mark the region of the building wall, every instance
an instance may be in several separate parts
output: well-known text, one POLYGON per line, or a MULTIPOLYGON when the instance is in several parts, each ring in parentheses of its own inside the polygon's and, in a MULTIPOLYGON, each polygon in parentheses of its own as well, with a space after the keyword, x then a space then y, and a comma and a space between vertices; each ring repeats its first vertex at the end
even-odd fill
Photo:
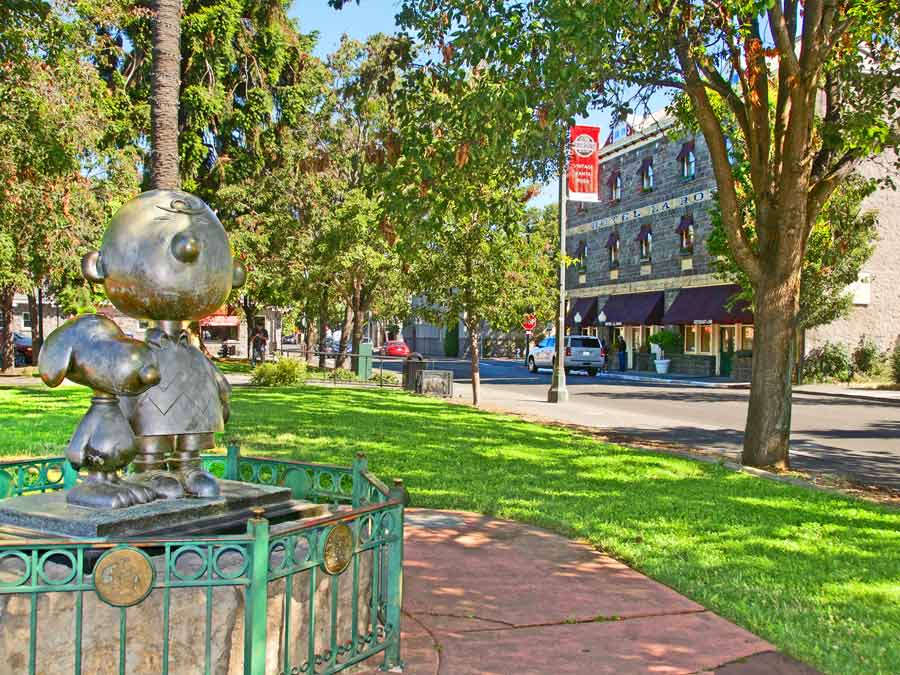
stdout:
MULTIPOLYGON (((820 346, 827 341, 845 344, 852 350, 863 336, 871 338, 883 349, 892 349, 900 337, 900 192, 889 189, 880 189, 864 202, 863 209, 875 209, 878 213, 878 239, 873 256, 863 268, 863 273, 871 274, 870 303, 863 305, 855 305, 847 318, 808 331, 806 341, 807 351, 820 346)), ((897 158, 892 153, 861 166, 860 173, 865 176, 878 178, 894 171, 892 167, 897 158)))

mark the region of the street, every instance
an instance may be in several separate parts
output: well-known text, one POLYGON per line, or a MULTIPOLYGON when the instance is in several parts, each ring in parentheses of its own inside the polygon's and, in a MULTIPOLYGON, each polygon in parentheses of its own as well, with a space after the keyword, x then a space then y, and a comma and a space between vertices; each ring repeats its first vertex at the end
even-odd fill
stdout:
MULTIPOLYGON (((551 380, 550 371, 528 372, 523 363, 489 358, 481 362, 482 401, 485 405, 521 413, 604 429, 626 436, 723 451, 737 457, 741 448, 749 394, 748 389, 717 389, 664 384, 629 382, 574 373, 567 378, 570 397, 568 404, 548 404, 545 397, 551 380)), ((900 405, 875 400, 870 401, 795 393, 792 420, 792 466, 799 470, 810 470, 857 477, 860 481, 900 489, 900 405)), ((434 360, 427 367, 453 370, 456 397, 471 398, 468 361, 460 360, 434 360)))

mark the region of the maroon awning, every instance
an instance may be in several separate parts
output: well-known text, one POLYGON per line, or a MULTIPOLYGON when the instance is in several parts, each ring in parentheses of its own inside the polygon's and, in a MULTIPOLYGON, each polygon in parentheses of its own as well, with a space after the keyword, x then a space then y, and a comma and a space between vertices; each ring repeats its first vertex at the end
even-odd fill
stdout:
POLYGON ((574 319, 576 313, 581 315, 581 320, 578 326, 583 327, 592 326, 596 325, 597 317, 597 297, 586 297, 582 298, 576 298, 572 303, 569 311, 566 316, 566 328, 575 328, 576 326, 574 319))
POLYGON ((616 170, 612 171, 607 182, 607 185, 612 188, 620 174, 620 171, 616 170))
POLYGON ((580 240, 574 253, 573 258, 581 260, 585 257, 587 246, 585 240, 580 240))
POLYGON ((694 151, 694 141, 689 141, 682 144, 681 150, 677 156, 677 160, 680 161, 682 160, 694 151))
POLYGON ((638 173, 639 176, 643 176, 649 167, 651 167, 653 163, 653 157, 645 157, 642 161, 638 173))
POLYGON ((731 299, 741 291, 737 285, 721 285, 704 287, 681 289, 668 311, 663 316, 662 323, 668 325, 713 324, 753 324, 753 315, 748 303, 741 300, 736 302, 728 309, 731 299))
POLYGON ((633 325, 661 325, 664 311, 664 295, 662 291, 630 294, 612 295, 604 306, 602 311, 606 318, 606 325, 610 326, 633 325))
POLYGON ((649 239, 652 232, 652 227, 648 224, 642 225, 638 234, 635 241, 645 241, 649 239))
POLYGON ((614 231, 610 233, 605 246, 608 249, 614 248, 617 244, 619 240, 619 236, 618 232, 614 231))
POLYGON ((690 227, 694 224, 694 222, 692 214, 686 214, 681 217, 679 225, 676 229, 676 233, 681 234, 685 233, 690 231, 690 227))

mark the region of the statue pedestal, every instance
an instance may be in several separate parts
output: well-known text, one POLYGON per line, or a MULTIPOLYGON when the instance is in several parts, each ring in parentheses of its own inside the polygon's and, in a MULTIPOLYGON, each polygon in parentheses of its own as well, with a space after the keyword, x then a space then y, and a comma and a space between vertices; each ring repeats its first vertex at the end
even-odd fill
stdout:
POLYGON ((290 488, 220 480, 220 496, 215 498, 187 498, 172 500, 159 500, 148 504, 119 509, 95 509, 67 504, 65 491, 25 496, 0 501, 0 531, 7 535, 32 538, 71 537, 90 539, 152 537, 192 534, 216 534, 235 530, 243 532, 254 508, 263 508, 268 520, 298 519, 323 515, 327 512, 323 505, 292 499, 290 488))

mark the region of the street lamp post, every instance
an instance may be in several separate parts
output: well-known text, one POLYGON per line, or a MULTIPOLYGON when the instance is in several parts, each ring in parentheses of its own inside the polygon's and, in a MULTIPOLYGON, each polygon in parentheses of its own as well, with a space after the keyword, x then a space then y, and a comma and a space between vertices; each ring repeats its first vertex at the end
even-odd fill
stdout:
POLYGON ((576 334, 581 334, 581 327, 582 317, 580 313, 577 311, 573 318, 575 325, 575 330, 576 334))
POLYGON ((560 403, 568 401, 569 395, 566 385, 566 380, 564 366, 565 282, 566 192, 566 170, 567 150, 566 133, 564 129, 560 157, 559 186, 559 287, 558 308, 556 320, 556 337, 554 367, 551 386, 548 392, 548 402, 555 403, 560 403))

